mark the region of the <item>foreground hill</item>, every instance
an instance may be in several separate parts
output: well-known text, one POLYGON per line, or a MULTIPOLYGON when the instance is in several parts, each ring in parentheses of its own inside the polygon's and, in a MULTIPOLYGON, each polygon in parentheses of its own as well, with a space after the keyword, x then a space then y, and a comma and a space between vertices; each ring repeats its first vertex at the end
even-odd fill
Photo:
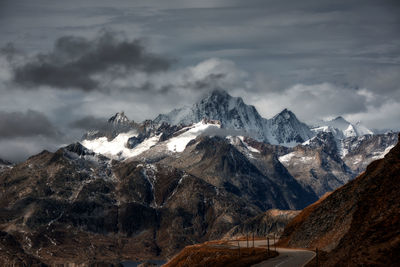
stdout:
POLYGON ((281 245, 292 247, 318 248, 328 252, 327 259, 323 266, 344 266, 367 265, 394 266, 400 262, 400 204, 399 200, 400 184, 400 144, 398 143, 384 158, 371 163, 363 174, 318 202, 306 208, 288 224, 282 236, 281 245))

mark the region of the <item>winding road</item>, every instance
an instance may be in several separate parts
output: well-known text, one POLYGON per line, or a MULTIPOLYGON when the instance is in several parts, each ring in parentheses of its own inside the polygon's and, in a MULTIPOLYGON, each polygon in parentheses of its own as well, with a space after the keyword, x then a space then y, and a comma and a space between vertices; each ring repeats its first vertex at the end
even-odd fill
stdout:
MULTIPOLYGON (((279 256, 262 262, 251 266, 255 267, 302 267, 315 257, 315 252, 309 250, 297 249, 282 248, 276 247, 277 251, 279 252, 279 256)), ((254 240, 254 247, 266 247, 266 240, 254 240)), ((248 246, 246 241, 240 241, 240 246, 244 247, 248 246)), ((272 240, 270 240, 271 251, 274 249, 272 240)), ((249 246, 252 246, 252 241, 249 241, 249 246)))
POLYGON ((279 251, 279 256, 254 265, 252 266, 255 267, 295 267, 299 266, 299 267, 303 266, 313 259, 315 255, 315 252, 306 250, 294 249, 281 248, 277 248, 278 253, 279 251))

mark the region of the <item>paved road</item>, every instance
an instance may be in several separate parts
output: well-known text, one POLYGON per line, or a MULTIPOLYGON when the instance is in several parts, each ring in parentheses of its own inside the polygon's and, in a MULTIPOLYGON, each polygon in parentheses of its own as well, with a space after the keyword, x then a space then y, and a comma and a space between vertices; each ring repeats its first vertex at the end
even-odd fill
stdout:
MULTIPOLYGON (((299 267, 303 266, 311 260, 315 256, 315 252, 307 250, 295 249, 281 248, 277 248, 278 253, 279 251, 279 256, 260 263, 252 266, 255 267, 299 267)), ((266 247, 266 240, 256 240, 254 245, 257 247, 266 247)), ((240 241, 240 247, 246 247, 247 245, 246 241, 240 241)), ((271 249, 274 249, 272 245, 273 241, 270 240, 271 249)), ((249 241, 249 247, 253 243, 249 241)))
POLYGON ((299 266, 299 267, 303 266, 311 260, 315 256, 315 252, 306 250, 292 249, 281 248, 277 248, 278 253, 279 251, 279 256, 260 263, 252 266, 255 267, 295 267, 299 266))

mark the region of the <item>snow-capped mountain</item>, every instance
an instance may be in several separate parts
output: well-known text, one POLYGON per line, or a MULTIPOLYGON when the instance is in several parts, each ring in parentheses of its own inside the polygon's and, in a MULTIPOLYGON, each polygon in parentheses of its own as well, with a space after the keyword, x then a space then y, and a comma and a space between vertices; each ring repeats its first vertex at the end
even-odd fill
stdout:
POLYGON ((264 133, 264 120, 257 111, 254 106, 246 105, 240 97, 233 97, 223 90, 214 90, 213 92, 195 104, 191 107, 186 107, 175 109, 169 113, 165 114, 161 114, 154 119, 154 123, 159 123, 166 122, 173 125, 183 124, 188 125, 199 122, 204 118, 220 121, 223 128, 244 131, 250 135, 260 140, 266 140, 266 137, 264 133))
POLYGON ((85 140, 92 140, 104 137, 109 141, 113 139, 122 133, 133 132, 137 130, 138 125, 134 121, 130 121, 123 111, 122 112, 118 112, 108 119, 106 123, 97 129, 93 129, 85 133, 82 139, 85 140))
POLYGON ((191 107, 186 107, 175 109, 169 113, 165 114, 161 114, 155 118, 154 122, 159 124, 163 122, 175 125, 183 124, 187 125, 201 121, 204 118, 221 121, 221 128, 237 130, 257 140, 273 144, 279 144, 287 146, 292 146, 305 141, 315 135, 310 130, 308 126, 298 120, 296 116, 290 111, 286 109, 269 120, 262 117, 258 112, 254 106, 245 104, 242 98, 238 97, 233 97, 223 90, 215 90, 191 107))
POLYGON ((370 130, 362 125, 358 122, 357 124, 353 124, 344 119, 344 118, 340 116, 332 120, 319 122, 316 127, 310 129, 315 132, 330 132, 338 139, 342 139, 350 137, 357 137, 369 134, 373 134, 373 131, 370 130))
POLYGON ((286 109, 283 110, 283 111, 276 115, 271 119, 265 121, 265 128, 268 138, 269 143, 274 144, 278 144, 286 146, 293 146, 297 144, 301 143, 311 138, 315 135, 309 128, 306 124, 303 123, 298 120, 294 113, 286 109))
MULTIPOLYGON (((191 144, 203 136, 212 137, 222 137, 227 139, 251 161, 264 171, 272 168, 263 161, 257 162, 259 148, 268 144, 269 148, 263 153, 269 157, 274 157, 284 169, 306 189, 309 188, 319 196, 346 183, 363 171, 366 165, 371 161, 386 154, 397 140, 395 135, 371 135, 372 132, 358 124, 354 125, 339 117, 333 120, 321 123, 322 126, 310 129, 307 125, 299 121, 294 113, 286 109, 270 119, 262 118, 253 106, 246 105, 240 97, 233 97, 224 91, 216 90, 211 93, 191 107, 176 109, 167 114, 161 114, 154 120, 147 120, 141 123, 135 123, 129 120, 123 112, 116 114, 108 120, 109 129, 105 131, 99 131, 94 135, 89 136, 82 141, 83 145, 94 152, 119 161, 130 160, 135 160, 147 162, 159 161, 164 158, 190 158, 190 152, 186 151, 191 144), (243 144, 238 146, 239 140, 248 140, 252 139, 257 148, 243 144)), ((275 179, 282 179, 282 174, 275 179)), ((266 171, 267 176, 271 174, 266 171)))
POLYGON ((182 152, 190 141, 201 135, 215 135, 220 128, 220 122, 204 119, 199 122, 180 129, 176 128, 174 133, 167 137, 162 138, 164 125, 162 125, 158 128, 144 134, 136 130, 131 130, 127 132, 121 133, 111 140, 104 136, 93 139, 86 139, 82 141, 82 145, 92 150, 96 153, 102 154, 113 159, 122 160, 137 156, 154 147, 154 150, 161 154, 163 153, 182 152), (132 144, 133 140, 137 140, 135 145, 132 144))

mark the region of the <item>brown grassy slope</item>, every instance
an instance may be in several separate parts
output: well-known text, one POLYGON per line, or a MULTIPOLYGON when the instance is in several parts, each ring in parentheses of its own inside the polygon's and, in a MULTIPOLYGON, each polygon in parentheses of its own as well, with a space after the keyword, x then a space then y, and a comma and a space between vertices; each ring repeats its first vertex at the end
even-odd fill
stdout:
POLYGON ((265 248, 240 248, 240 256, 239 254, 239 250, 235 248, 230 248, 216 244, 212 242, 206 242, 206 243, 189 246, 186 247, 170 261, 162 267, 183 267, 187 266, 194 267, 204 267, 208 266, 217 267, 241 267, 250 266, 278 255, 278 252, 270 251, 268 256, 265 248))
POLYGON ((324 199, 308 207, 302 212, 286 227, 280 244, 295 247, 319 248, 329 252, 324 266, 382 265, 387 266, 394 266, 400 262, 400 144, 397 144, 385 157, 370 164, 364 173, 351 182, 335 191, 324 199))

